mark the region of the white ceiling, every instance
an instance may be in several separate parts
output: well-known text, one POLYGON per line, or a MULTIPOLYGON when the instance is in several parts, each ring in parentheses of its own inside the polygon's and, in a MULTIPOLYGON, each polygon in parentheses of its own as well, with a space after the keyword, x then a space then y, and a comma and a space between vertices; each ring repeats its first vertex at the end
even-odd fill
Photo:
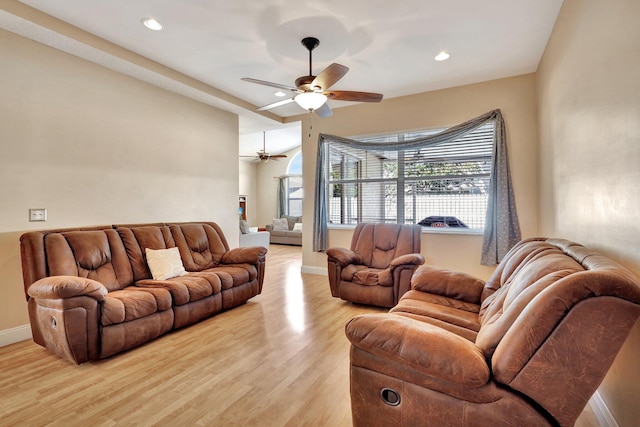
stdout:
MULTIPOLYGON (((333 61, 350 67, 349 73, 334 85, 333 89, 378 92, 389 98, 528 73, 536 70, 563 0, 398 0, 271 0, 267 1, 245 0, 22 0, 21 2, 224 92, 257 107, 277 101, 276 89, 240 81, 243 76, 294 86, 295 78, 308 74, 308 53, 300 41, 305 35, 320 38, 320 45, 313 52, 313 73, 317 74, 333 61), (165 26, 159 33, 147 29, 140 23, 144 17, 153 17, 165 26), (434 58, 443 49, 452 56, 446 62, 436 62, 434 58)), ((262 147, 262 130, 284 128, 300 137, 299 129, 255 114, 245 106, 213 99, 210 94, 185 94, 241 115, 241 155, 250 155, 262 147)), ((303 113, 295 103, 271 110, 281 118, 303 113)), ((173 84, 139 74, 134 77, 165 87, 173 84)), ((64 50, 85 58, 82 49, 66 44, 64 50)), ((272 146, 266 150, 275 153, 289 150, 291 146, 272 146)), ((0 16, 0 26, 14 32, 6 22, 12 22, 0 16)), ((332 109, 352 103, 328 101, 332 109)))

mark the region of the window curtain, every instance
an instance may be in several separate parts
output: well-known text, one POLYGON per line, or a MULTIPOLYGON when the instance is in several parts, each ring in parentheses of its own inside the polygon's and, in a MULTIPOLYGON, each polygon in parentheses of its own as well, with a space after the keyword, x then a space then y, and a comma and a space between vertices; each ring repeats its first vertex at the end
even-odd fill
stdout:
POLYGON ((287 214, 286 207, 286 201, 287 201, 285 189, 285 181, 288 177, 278 177, 278 188, 277 199, 278 203, 277 210, 277 218, 281 218, 282 216, 287 214))
POLYGON ((330 142, 342 144, 361 149, 392 150, 408 150, 451 141, 461 137, 477 127, 489 122, 494 122, 495 126, 493 149, 494 150, 487 210, 481 257, 481 264, 486 265, 496 265, 513 245, 520 240, 520 229, 517 216, 513 191, 510 177, 504 121, 500 110, 495 110, 481 116, 445 130, 436 134, 418 138, 408 141, 388 143, 364 142, 326 134, 319 134, 316 164, 315 201, 313 228, 313 251, 322 252, 326 250, 328 230, 327 223, 326 170, 326 144, 330 142))

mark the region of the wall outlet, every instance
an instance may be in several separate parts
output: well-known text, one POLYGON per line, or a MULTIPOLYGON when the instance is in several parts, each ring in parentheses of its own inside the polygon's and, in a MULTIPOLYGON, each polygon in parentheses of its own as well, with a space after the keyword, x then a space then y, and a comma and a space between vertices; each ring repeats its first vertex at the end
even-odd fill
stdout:
POLYGON ((41 208, 37 208, 33 209, 29 209, 29 221, 32 222, 42 222, 47 221, 47 209, 41 208))

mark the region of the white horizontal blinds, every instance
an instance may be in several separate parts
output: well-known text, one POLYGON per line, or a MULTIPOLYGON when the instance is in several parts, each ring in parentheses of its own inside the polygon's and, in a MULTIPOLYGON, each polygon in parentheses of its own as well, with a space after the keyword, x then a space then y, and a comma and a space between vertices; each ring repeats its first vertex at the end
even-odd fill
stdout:
MULTIPOLYGON (((490 122, 478 127, 460 138, 447 142, 417 147, 403 151, 361 149, 335 142, 328 143, 329 172, 327 176, 328 217, 331 224, 354 224, 358 222, 386 222, 415 224, 427 217, 436 215, 456 217, 470 228, 484 228, 493 145, 494 123, 490 122)), ((359 141, 385 143, 407 141, 439 131, 423 131, 366 138, 359 141)))

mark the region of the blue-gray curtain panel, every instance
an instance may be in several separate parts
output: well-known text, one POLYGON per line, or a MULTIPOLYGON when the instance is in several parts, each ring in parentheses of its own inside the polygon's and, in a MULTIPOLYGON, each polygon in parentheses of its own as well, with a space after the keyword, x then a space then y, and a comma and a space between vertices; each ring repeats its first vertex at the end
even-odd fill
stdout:
POLYGON ((482 265, 497 265, 511 247, 520 240, 521 236, 510 175, 504 121, 500 110, 495 110, 481 116, 445 130, 436 134, 418 138, 408 141, 388 143, 364 142, 332 135, 319 134, 316 166, 315 205, 313 227, 313 251, 324 252, 327 248, 327 226, 326 171, 326 144, 329 142, 334 144, 338 143, 358 149, 393 150, 411 150, 455 140, 487 122, 494 122, 495 129, 493 147, 494 151, 490 182, 490 187, 483 240, 481 259, 482 265))
POLYGON ((278 184, 278 192, 277 196, 278 202, 278 207, 277 218, 281 218, 282 216, 287 214, 285 203, 286 204, 285 181, 287 177, 279 177, 278 184))

